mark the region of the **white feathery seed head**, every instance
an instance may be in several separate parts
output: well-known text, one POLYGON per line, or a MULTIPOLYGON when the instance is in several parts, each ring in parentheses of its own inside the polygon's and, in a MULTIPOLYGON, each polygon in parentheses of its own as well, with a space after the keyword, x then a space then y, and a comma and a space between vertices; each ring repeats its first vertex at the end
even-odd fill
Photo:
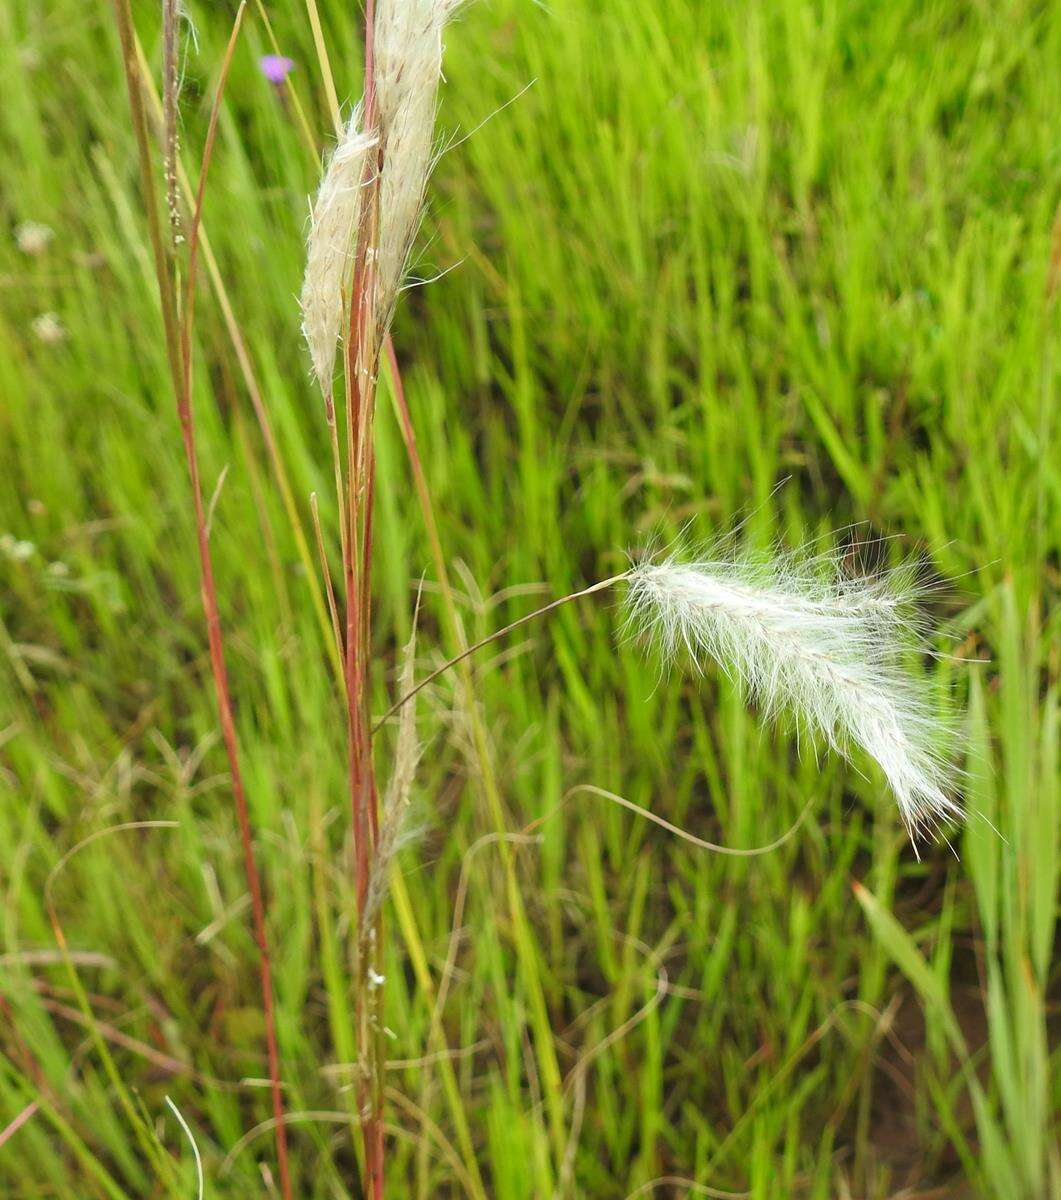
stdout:
POLYGON ((941 819, 961 817, 963 811, 951 795, 950 728, 933 703, 924 680, 903 667, 904 658, 921 642, 912 604, 916 594, 908 572, 897 572, 879 579, 855 581, 841 577, 836 560, 784 556, 760 559, 744 554, 732 560, 707 556, 691 562, 674 555, 636 565, 628 575, 627 628, 655 643, 667 660, 686 652, 697 668, 711 658, 740 683, 770 717, 789 710, 804 725, 822 734, 831 748, 845 754, 857 746, 877 762, 892 788, 911 839, 933 830, 941 819))
POLYGON ((330 398, 336 357, 344 316, 344 289, 352 266, 354 245, 361 218, 366 157, 376 144, 376 138, 362 130, 362 111, 359 105, 352 114, 328 162, 312 211, 307 247, 307 261, 301 296, 302 328, 310 353, 314 371, 325 397, 330 398))
POLYGON ((374 23, 375 81, 382 142, 376 284, 376 320, 381 336, 388 326, 422 216, 427 182, 436 157, 434 139, 438 89, 442 74, 443 30, 459 6, 460 0, 379 0, 374 23))

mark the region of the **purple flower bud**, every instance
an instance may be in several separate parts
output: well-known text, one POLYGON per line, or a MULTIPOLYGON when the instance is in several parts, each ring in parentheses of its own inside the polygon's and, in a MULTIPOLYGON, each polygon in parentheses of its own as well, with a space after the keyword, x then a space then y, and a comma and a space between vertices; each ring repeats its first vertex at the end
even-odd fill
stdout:
POLYGON ((268 81, 275 85, 280 85, 285 81, 287 76, 295 67, 295 63, 291 58, 280 55, 269 54, 261 57, 259 61, 260 69, 268 81))

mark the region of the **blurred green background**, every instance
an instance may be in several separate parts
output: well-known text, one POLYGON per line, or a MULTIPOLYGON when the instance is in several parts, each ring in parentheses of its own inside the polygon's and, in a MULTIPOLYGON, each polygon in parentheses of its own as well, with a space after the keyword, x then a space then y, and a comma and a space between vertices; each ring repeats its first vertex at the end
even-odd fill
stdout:
MULTIPOLYGON (((1033 1200, 1061 1195, 1055 1138, 1059 1074, 1049 1035, 1058 860, 1059 303, 1061 287, 1061 8, 1056 3, 558 0, 554 5, 482 0, 449 30, 440 130, 455 146, 439 162, 416 273, 438 279, 405 295, 394 335, 461 616, 470 638, 614 571, 652 538, 743 531, 756 544, 871 543, 852 557, 917 559, 944 656, 927 668, 960 698, 968 825, 915 858, 877 771, 800 749, 792 730, 765 727, 723 675, 668 679, 619 637, 620 615, 606 596, 568 607, 473 659, 475 698, 511 832, 548 818, 513 849, 533 942, 518 955, 466 704, 447 675, 420 704, 419 840, 402 853, 405 906, 387 913, 389 1194, 406 1197, 960 1197, 1033 1200), (812 802, 805 824, 774 853, 740 861, 699 851, 574 785, 610 788, 704 838, 743 848, 771 842, 812 802), (556 1057, 564 1091, 543 1086, 543 1055, 556 1057)), ((167 372, 112 10, 105 0, 0 1, 0 1048, 0 1193, 20 1198, 168 1196, 118 1100, 125 1090, 178 1164, 181 1194, 195 1196, 192 1153, 164 1098, 170 1096, 196 1138, 212 1198, 276 1194, 264 1075, 255 954, 205 647, 187 482, 167 372), (48 873, 77 845, 50 892, 95 1024, 95 1044, 47 914, 48 873), (144 820, 169 826, 91 835, 144 820)), ((309 494, 316 491, 334 568, 338 537, 326 428, 300 339, 297 307, 307 210, 331 127, 306 10, 298 0, 249 5, 227 92, 204 218, 216 264, 201 288, 195 397, 212 533, 253 821, 267 892, 297 1197, 358 1196, 346 949, 351 912, 344 725, 319 620, 309 494), (274 45, 297 66, 282 94, 261 75, 257 59, 274 45), (269 455, 254 395, 277 443, 269 455)), ((383 712, 423 575, 418 671, 452 651, 404 449, 384 391, 378 433, 375 697, 383 712)), ((193 179, 234 5, 191 2, 183 98, 184 160, 193 179)), ((358 95, 360 10, 321 0, 321 20, 342 100, 358 95)), ((133 4, 147 59, 159 73, 159 7, 133 4)))

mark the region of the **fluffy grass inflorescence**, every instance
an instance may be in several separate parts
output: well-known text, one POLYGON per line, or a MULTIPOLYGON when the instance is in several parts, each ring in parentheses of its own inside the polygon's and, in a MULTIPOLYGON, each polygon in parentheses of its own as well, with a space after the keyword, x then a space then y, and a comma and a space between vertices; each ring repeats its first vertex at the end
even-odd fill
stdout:
POLYGON ((366 106, 360 103, 354 110, 327 165, 313 208, 301 302, 304 333, 316 376, 326 398, 331 398, 332 382, 345 309, 344 292, 349 281, 359 232, 369 210, 364 199, 368 188, 378 188, 378 226, 372 233, 371 257, 375 267, 374 321, 376 342, 381 345, 389 327, 423 211, 426 187, 436 156, 434 144, 438 89, 442 74, 443 29, 458 7, 459 0, 380 0, 374 22, 376 112, 371 129, 366 128, 366 106), (366 155, 378 149, 379 171, 369 170, 366 155))
POLYGON ((427 182, 435 159, 434 134, 438 89, 442 74, 443 30, 459 5, 459 0, 381 0, 375 14, 376 85, 383 149, 383 163, 380 181, 380 224, 378 242, 376 312, 378 327, 385 330, 390 320, 422 214, 427 182))
POLYGON ((901 569, 875 579, 855 580, 842 576, 835 558, 755 557, 748 553, 733 558, 710 553, 690 561, 677 554, 635 565, 628 578, 628 628, 656 643, 667 660, 685 652, 698 668, 706 657, 714 660, 745 687, 770 717, 789 711, 805 726, 821 734, 831 748, 845 754, 857 746, 877 762, 889 782, 911 837, 926 834, 942 819, 961 816, 961 808, 952 797, 951 730, 927 691, 927 683, 904 667, 904 661, 921 643, 910 573, 901 569))
POLYGON ((310 232, 307 241, 307 259, 301 298, 302 328, 310 353, 314 371, 324 395, 330 398, 344 309, 343 294, 352 266, 352 244, 361 219, 366 155, 376 144, 376 138, 363 130, 361 105, 353 111, 326 167, 312 211, 310 232))

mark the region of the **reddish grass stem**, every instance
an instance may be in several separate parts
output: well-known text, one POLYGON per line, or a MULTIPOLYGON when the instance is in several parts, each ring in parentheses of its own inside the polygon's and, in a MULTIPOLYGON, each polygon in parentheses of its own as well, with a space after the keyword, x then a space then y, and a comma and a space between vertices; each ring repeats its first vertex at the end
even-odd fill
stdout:
MULTIPOLYGON (((371 636, 371 579, 375 461, 373 433, 379 343, 375 322, 375 269, 372 252, 378 233, 379 177, 382 143, 375 155, 366 156, 364 182, 367 204, 356 247, 345 365, 348 470, 346 483, 347 547, 344 564, 347 602, 345 660, 347 687, 350 791, 355 860, 355 881, 359 919, 356 957, 360 1050, 365 1066, 361 1084, 366 1191, 372 1200, 384 1200, 384 1150, 383 1103, 379 1040, 381 1017, 378 988, 368 995, 368 973, 380 951, 382 927, 378 919, 372 930, 361 927, 360 915, 365 910, 370 864, 378 839, 377 797, 368 708, 368 671, 371 636)), ((364 130, 372 132, 378 123, 374 63, 375 0, 366 0, 364 130)))
POLYGON ((264 899, 253 844, 247 799, 242 776, 205 509, 203 503, 192 406, 192 329, 197 258, 203 198, 215 140, 221 101, 245 6, 240 4, 228 43, 211 112, 189 240, 188 275, 183 313, 176 312, 176 284, 168 272, 157 208, 129 0, 114 0, 132 114, 139 152, 142 189, 163 312, 167 347, 192 494, 204 611, 206 618, 210 658, 223 741, 229 765, 241 841, 244 869, 251 898, 253 935, 259 951, 259 970, 281 1194, 285 1200, 292 1200, 269 950, 266 935, 264 899))

